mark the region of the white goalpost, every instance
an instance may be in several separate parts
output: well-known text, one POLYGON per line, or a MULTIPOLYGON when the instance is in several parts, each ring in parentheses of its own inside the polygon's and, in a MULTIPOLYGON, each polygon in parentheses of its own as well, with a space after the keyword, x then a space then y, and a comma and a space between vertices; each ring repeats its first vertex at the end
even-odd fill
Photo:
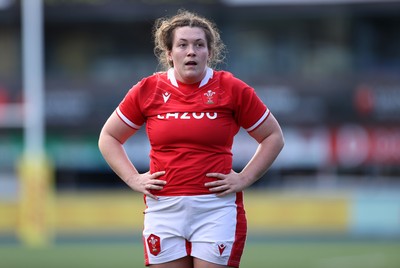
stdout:
POLYGON ((22 153, 21 159, 18 164, 18 176, 20 180, 19 205, 18 219, 19 223, 17 232, 20 239, 25 245, 37 247, 49 244, 52 238, 53 222, 53 170, 47 157, 45 148, 44 77, 44 54, 43 33, 44 29, 43 6, 43 0, 22 0, 21 4, 22 32, 23 100, 23 111, 22 124, 24 135, 24 149, 22 153))
POLYGON ((24 102, 24 130, 25 152, 29 154, 42 155, 44 152, 44 81, 43 30, 43 9, 42 0, 23 0, 21 13, 22 15, 22 54, 24 102))

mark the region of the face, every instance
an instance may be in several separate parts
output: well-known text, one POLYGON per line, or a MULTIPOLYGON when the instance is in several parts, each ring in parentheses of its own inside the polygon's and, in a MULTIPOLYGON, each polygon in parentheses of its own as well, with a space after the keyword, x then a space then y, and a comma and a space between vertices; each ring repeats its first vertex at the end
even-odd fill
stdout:
POLYGON ((186 26, 184 27, 176 28, 174 31, 172 50, 168 53, 169 59, 173 61, 175 76, 178 81, 189 84, 198 82, 202 80, 206 72, 207 62, 210 57, 204 30, 198 27, 190 27, 186 26))

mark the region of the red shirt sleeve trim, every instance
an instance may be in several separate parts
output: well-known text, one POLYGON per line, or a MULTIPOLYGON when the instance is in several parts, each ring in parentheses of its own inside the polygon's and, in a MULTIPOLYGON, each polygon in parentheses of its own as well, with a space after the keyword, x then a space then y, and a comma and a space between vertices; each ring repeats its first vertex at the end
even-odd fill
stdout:
POLYGON ((269 109, 267 107, 267 110, 265 112, 257 122, 250 127, 246 129, 244 129, 248 132, 250 132, 254 130, 255 129, 265 121, 268 117, 270 113, 269 109))
POLYGON ((119 108, 120 107, 117 107, 116 112, 120 119, 126 124, 132 128, 137 129, 137 130, 141 128, 141 126, 137 125, 129 120, 121 111, 119 108))

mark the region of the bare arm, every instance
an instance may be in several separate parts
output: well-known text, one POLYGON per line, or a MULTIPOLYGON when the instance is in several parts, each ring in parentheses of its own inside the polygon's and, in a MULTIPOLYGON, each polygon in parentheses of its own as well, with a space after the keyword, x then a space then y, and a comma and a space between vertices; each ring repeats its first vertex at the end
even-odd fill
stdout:
POLYGON ((128 157, 123 146, 127 139, 136 133, 136 130, 128 126, 119 118, 115 112, 109 117, 109 118, 103 127, 100 134, 98 143, 100 151, 104 158, 111 168, 129 187, 150 197, 157 199, 157 197, 150 193, 150 190, 161 190, 166 181, 156 179, 166 172, 158 172, 151 174, 148 172, 144 174, 139 174, 137 170, 128 157))
POLYGON ((251 185, 265 174, 277 157, 284 145, 283 135, 279 124, 272 114, 270 114, 267 120, 264 121, 257 129, 250 133, 250 134, 259 144, 255 153, 251 159, 239 174, 233 171, 230 174, 210 173, 206 176, 219 178, 220 180, 214 182, 206 183, 205 186, 209 188, 211 192, 214 192, 221 196, 234 192, 238 192, 243 190, 251 185))
POLYGON ((265 174, 277 157, 281 151, 284 145, 284 141, 282 132, 280 127, 277 121, 271 113, 268 119, 260 126, 254 131, 249 134, 260 143, 254 155, 245 167, 240 173, 249 186, 265 174))

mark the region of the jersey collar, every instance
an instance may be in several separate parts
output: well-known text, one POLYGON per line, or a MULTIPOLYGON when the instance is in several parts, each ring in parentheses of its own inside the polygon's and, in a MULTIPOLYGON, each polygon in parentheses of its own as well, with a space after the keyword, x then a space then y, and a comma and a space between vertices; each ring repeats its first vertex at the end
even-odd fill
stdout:
MULTIPOLYGON (((204 78, 202 80, 199 86, 199 88, 207 84, 209 80, 213 77, 213 71, 211 68, 207 67, 206 74, 204 78)), ((170 68, 167 73, 167 76, 173 86, 174 85, 175 87, 179 87, 175 76, 174 73, 174 69, 172 68, 170 68)))

